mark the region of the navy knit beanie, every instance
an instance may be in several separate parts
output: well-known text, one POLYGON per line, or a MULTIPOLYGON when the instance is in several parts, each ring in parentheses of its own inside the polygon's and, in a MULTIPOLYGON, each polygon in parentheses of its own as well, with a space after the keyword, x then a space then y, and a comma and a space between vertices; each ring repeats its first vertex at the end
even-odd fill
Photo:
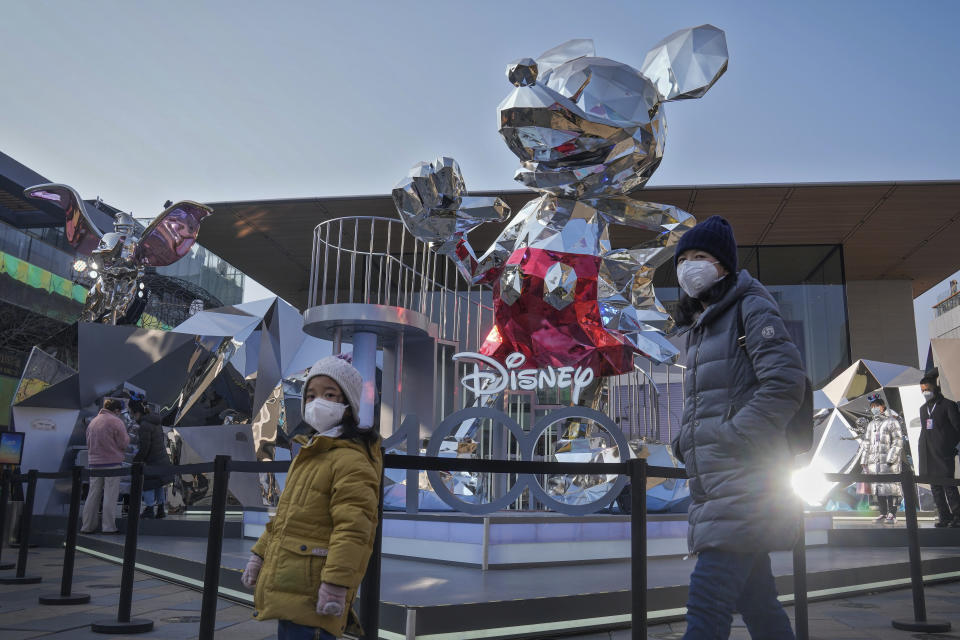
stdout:
POLYGON ((675 267, 678 257, 684 252, 691 249, 700 249, 706 251, 712 255, 731 273, 737 273, 738 262, 736 242, 732 228, 728 221, 720 216, 714 215, 699 223, 681 236, 675 252, 675 267))

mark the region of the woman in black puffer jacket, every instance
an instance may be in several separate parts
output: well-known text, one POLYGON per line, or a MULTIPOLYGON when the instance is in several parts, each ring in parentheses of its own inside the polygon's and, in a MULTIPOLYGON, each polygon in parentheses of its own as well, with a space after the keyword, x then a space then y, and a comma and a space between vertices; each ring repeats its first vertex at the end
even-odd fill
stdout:
MULTIPOLYGON (((133 462, 143 462, 147 465, 169 465, 170 461, 166 448, 166 439, 159 414, 147 413, 140 419, 139 440, 139 449, 133 462)), ((173 475, 148 475, 144 477, 143 500, 146 507, 141 517, 148 518, 164 518, 165 486, 173 481, 173 475)))
POLYGON ((778 600, 768 552, 792 548, 800 535, 802 510, 790 486, 791 456, 785 428, 799 408, 804 395, 806 379, 799 352, 787 332, 776 303, 765 287, 745 271, 737 271, 736 241, 728 221, 715 215, 682 235, 677 248, 678 279, 683 290, 676 321, 686 333, 686 368, 685 401, 681 428, 673 443, 674 452, 686 465, 692 501, 689 511, 688 545, 699 556, 690 581, 686 639, 709 640, 728 638, 734 610, 740 612, 752 638, 794 639, 789 620, 778 600))

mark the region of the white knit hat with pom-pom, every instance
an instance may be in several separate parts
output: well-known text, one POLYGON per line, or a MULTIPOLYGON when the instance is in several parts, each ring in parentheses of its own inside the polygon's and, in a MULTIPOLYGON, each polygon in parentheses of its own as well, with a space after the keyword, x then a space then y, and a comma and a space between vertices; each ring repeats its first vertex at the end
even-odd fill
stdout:
POLYGON ((301 413, 305 408, 305 395, 311 380, 318 376, 326 376, 334 380, 342 390, 351 408, 354 419, 359 421, 359 404, 362 386, 362 377, 360 373, 352 364, 352 356, 348 354, 341 354, 326 357, 316 362, 310 370, 303 388, 301 400, 301 413))

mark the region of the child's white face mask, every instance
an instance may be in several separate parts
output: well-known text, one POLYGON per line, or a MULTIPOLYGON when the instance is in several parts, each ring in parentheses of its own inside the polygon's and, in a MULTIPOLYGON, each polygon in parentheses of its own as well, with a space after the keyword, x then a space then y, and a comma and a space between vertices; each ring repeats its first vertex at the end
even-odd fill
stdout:
POLYGON ((314 429, 319 433, 323 433, 341 422, 346 409, 346 405, 337 403, 321 398, 317 398, 306 404, 304 412, 304 420, 314 429))

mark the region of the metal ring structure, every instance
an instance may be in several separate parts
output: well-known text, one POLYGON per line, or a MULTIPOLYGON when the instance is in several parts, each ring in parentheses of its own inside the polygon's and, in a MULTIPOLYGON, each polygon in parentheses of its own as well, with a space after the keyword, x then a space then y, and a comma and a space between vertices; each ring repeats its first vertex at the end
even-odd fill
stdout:
MULTIPOLYGON (((443 440, 454 431, 454 429, 467 420, 481 418, 491 419, 507 427, 519 443, 520 451, 524 451, 525 440, 527 436, 520 425, 506 414, 493 408, 470 407, 451 414, 439 424, 430 439, 426 455, 432 457, 438 456, 443 440)), ((491 502, 469 503, 459 498, 449 490, 440 477, 440 472, 431 470, 426 472, 436 495, 445 503, 456 510, 474 515, 482 515, 502 510, 519 498, 526 484, 520 478, 505 495, 491 502)))
MULTIPOLYGON (((536 444, 544 432, 554 423, 574 418, 580 418, 592 421, 606 430, 614 440, 622 459, 629 459, 630 451, 628 443, 623 433, 609 417, 598 411, 583 407, 571 407, 552 412, 537 422, 529 433, 525 433, 520 425, 507 414, 492 408, 470 407, 451 414, 439 424, 430 439, 426 456, 437 457, 444 440, 462 423, 471 419, 490 419, 507 427, 518 443, 522 461, 533 461, 536 444)), ((529 487, 532 495, 557 512, 576 516, 590 514, 609 505, 623 489, 627 482, 626 476, 619 476, 611 488, 600 499, 584 504, 568 504, 549 495, 533 474, 519 474, 515 483, 505 495, 490 502, 469 503, 456 496, 443 482, 438 471, 427 471, 428 478, 438 498, 455 510, 474 515, 483 515, 502 510, 519 498, 525 488, 529 487)))
MULTIPOLYGON (((549 427, 558 422, 575 418, 581 418, 589 420, 600 426, 610 434, 617 446, 621 461, 629 460, 631 451, 627 440, 623 433, 607 415, 593 409, 582 407, 570 407, 551 412, 537 422, 527 436, 527 440, 521 447, 521 454, 524 460, 533 460, 535 447, 541 436, 549 427)), ((544 504, 554 510, 569 515, 578 516, 593 513, 607 506, 616 499, 627 483, 627 476, 619 475, 611 487, 600 499, 584 504, 570 504, 559 500, 547 493, 535 477, 527 475, 527 483, 532 493, 544 504)))

